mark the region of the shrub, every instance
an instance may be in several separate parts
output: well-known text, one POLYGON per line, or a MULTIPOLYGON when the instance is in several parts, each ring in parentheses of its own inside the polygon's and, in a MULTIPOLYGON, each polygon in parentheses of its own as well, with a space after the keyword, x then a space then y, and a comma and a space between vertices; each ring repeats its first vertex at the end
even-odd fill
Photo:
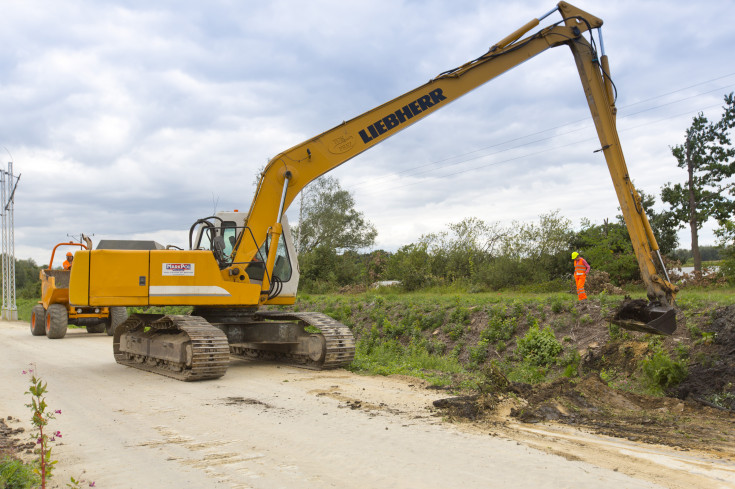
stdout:
POLYGON ((469 349, 469 359, 470 363, 473 368, 477 368, 478 365, 484 363, 487 358, 488 352, 488 340, 480 340, 476 346, 469 349))
POLYGON ((540 330, 538 324, 534 323, 524 337, 519 339, 516 352, 523 360, 528 362, 532 365, 541 366, 546 366, 556 362, 558 355, 562 350, 562 346, 556 339, 552 330, 547 326, 540 330))
POLYGON ((687 367, 683 362, 672 360, 668 354, 661 348, 657 348, 652 355, 642 360, 641 365, 641 369, 645 379, 651 389, 658 392, 676 385, 683 381, 688 375, 687 367))
POLYGON ((7 489, 28 489, 39 486, 40 482, 40 478, 35 474, 33 468, 29 465, 25 464, 20 460, 9 457, 0 459, 0 487, 7 489))
POLYGON ((516 318, 506 318, 499 316, 492 316, 489 321, 488 325, 481 333, 481 338, 489 341, 493 343, 510 340, 513 336, 516 330, 517 322, 516 318))

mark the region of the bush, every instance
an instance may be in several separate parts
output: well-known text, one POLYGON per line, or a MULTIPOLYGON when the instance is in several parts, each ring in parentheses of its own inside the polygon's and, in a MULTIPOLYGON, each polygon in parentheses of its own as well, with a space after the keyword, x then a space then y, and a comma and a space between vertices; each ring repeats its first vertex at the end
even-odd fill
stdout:
POLYGON ((563 350, 562 346, 556 339, 552 330, 547 326, 540 330, 538 324, 534 323, 524 337, 519 339, 516 352, 524 361, 537 366, 546 366, 556 362, 559 354, 563 350))
POLYGON ((645 379, 651 389, 658 392, 677 385, 687 377, 688 373, 686 365, 682 362, 673 360, 670 357, 661 347, 655 349, 654 353, 641 362, 641 369, 645 379))
POLYGON ((0 458, 0 487, 7 489, 28 489, 36 487, 40 484, 40 480, 33 470, 32 466, 25 464, 20 460, 9 457, 0 458))
POLYGON ((488 325, 481 333, 481 338, 494 343, 501 341, 507 341, 511 339, 516 331, 517 321, 515 317, 507 318, 495 315, 490 318, 488 325))
POLYGON ((477 368, 480 364, 484 363, 487 358, 488 352, 488 340, 480 340, 476 346, 469 349, 469 360, 472 368, 477 368))

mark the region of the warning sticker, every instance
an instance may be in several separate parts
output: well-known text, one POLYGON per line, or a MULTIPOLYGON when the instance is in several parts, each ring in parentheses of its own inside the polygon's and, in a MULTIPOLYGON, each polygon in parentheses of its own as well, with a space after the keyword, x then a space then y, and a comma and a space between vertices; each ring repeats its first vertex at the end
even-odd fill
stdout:
POLYGON ((162 276, 195 276, 195 263, 162 263, 162 276))

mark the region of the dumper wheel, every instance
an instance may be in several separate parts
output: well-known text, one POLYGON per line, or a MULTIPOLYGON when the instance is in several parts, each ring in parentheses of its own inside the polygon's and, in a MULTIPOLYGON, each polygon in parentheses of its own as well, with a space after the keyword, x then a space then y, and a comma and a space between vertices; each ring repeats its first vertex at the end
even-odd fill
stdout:
POLYGON ((46 334, 45 324, 46 312, 41 304, 37 304, 37 305, 33 307, 31 316, 30 325, 31 334, 34 336, 41 336, 46 334))
POLYGON ((106 324, 106 332, 108 336, 113 336, 115 328, 124 321, 128 318, 127 307, 109 307, 110 314, 106 324))
POLYGON ((51 339, 59 339, 64 337, 67 331, 68 321, 68 316, 66 307, 60 304, 50 304, 46 314, 45 322, 46 324, 46 336, 51 339))
POLYGON ((106 327, 106 323, 99 323, 97 324, 92 325, 88 325, 87 324, 86 329, 88 333, 100 333, 105 332, 106 327))

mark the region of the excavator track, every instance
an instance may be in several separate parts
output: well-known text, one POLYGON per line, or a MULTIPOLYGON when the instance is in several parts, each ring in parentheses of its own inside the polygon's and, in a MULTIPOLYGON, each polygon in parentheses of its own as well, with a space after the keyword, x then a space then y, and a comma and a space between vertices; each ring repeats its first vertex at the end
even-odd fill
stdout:
POLYGON ((355 338, 348 327, 324 314, 315 312, 260 311, 254 314, 253 318, 257 321, 299 321, 303 326, 319 328, 322 337, 321 350, 311 351, 307 354, 300 354, 274 351, 269 349, 231 347, 231 354, 246 358, 262 358, 275 360, 303 368, 318 370, 334 369, 344 367, 350 364, 354 358, 355 352, 355 338))
POLYGON ((115 329, 113 341, 114 356, 117 363, 184 381, 194 381, 219 378, 225 374, 229 364, 229 350, 227 337, 221 330, 212 326, 201 317, 177 315, 162 316, 158 315, 133 315, 115 329), (177 361, 142 353, 141 348, 132 349, 128 346, 121 347, 121 338, 130 343, 147 344, 147 351, 159 348, 163 345, 169 345, 186 361, 177 361), (176 338, 176 342, 171 342, 170 338, 176 338))

